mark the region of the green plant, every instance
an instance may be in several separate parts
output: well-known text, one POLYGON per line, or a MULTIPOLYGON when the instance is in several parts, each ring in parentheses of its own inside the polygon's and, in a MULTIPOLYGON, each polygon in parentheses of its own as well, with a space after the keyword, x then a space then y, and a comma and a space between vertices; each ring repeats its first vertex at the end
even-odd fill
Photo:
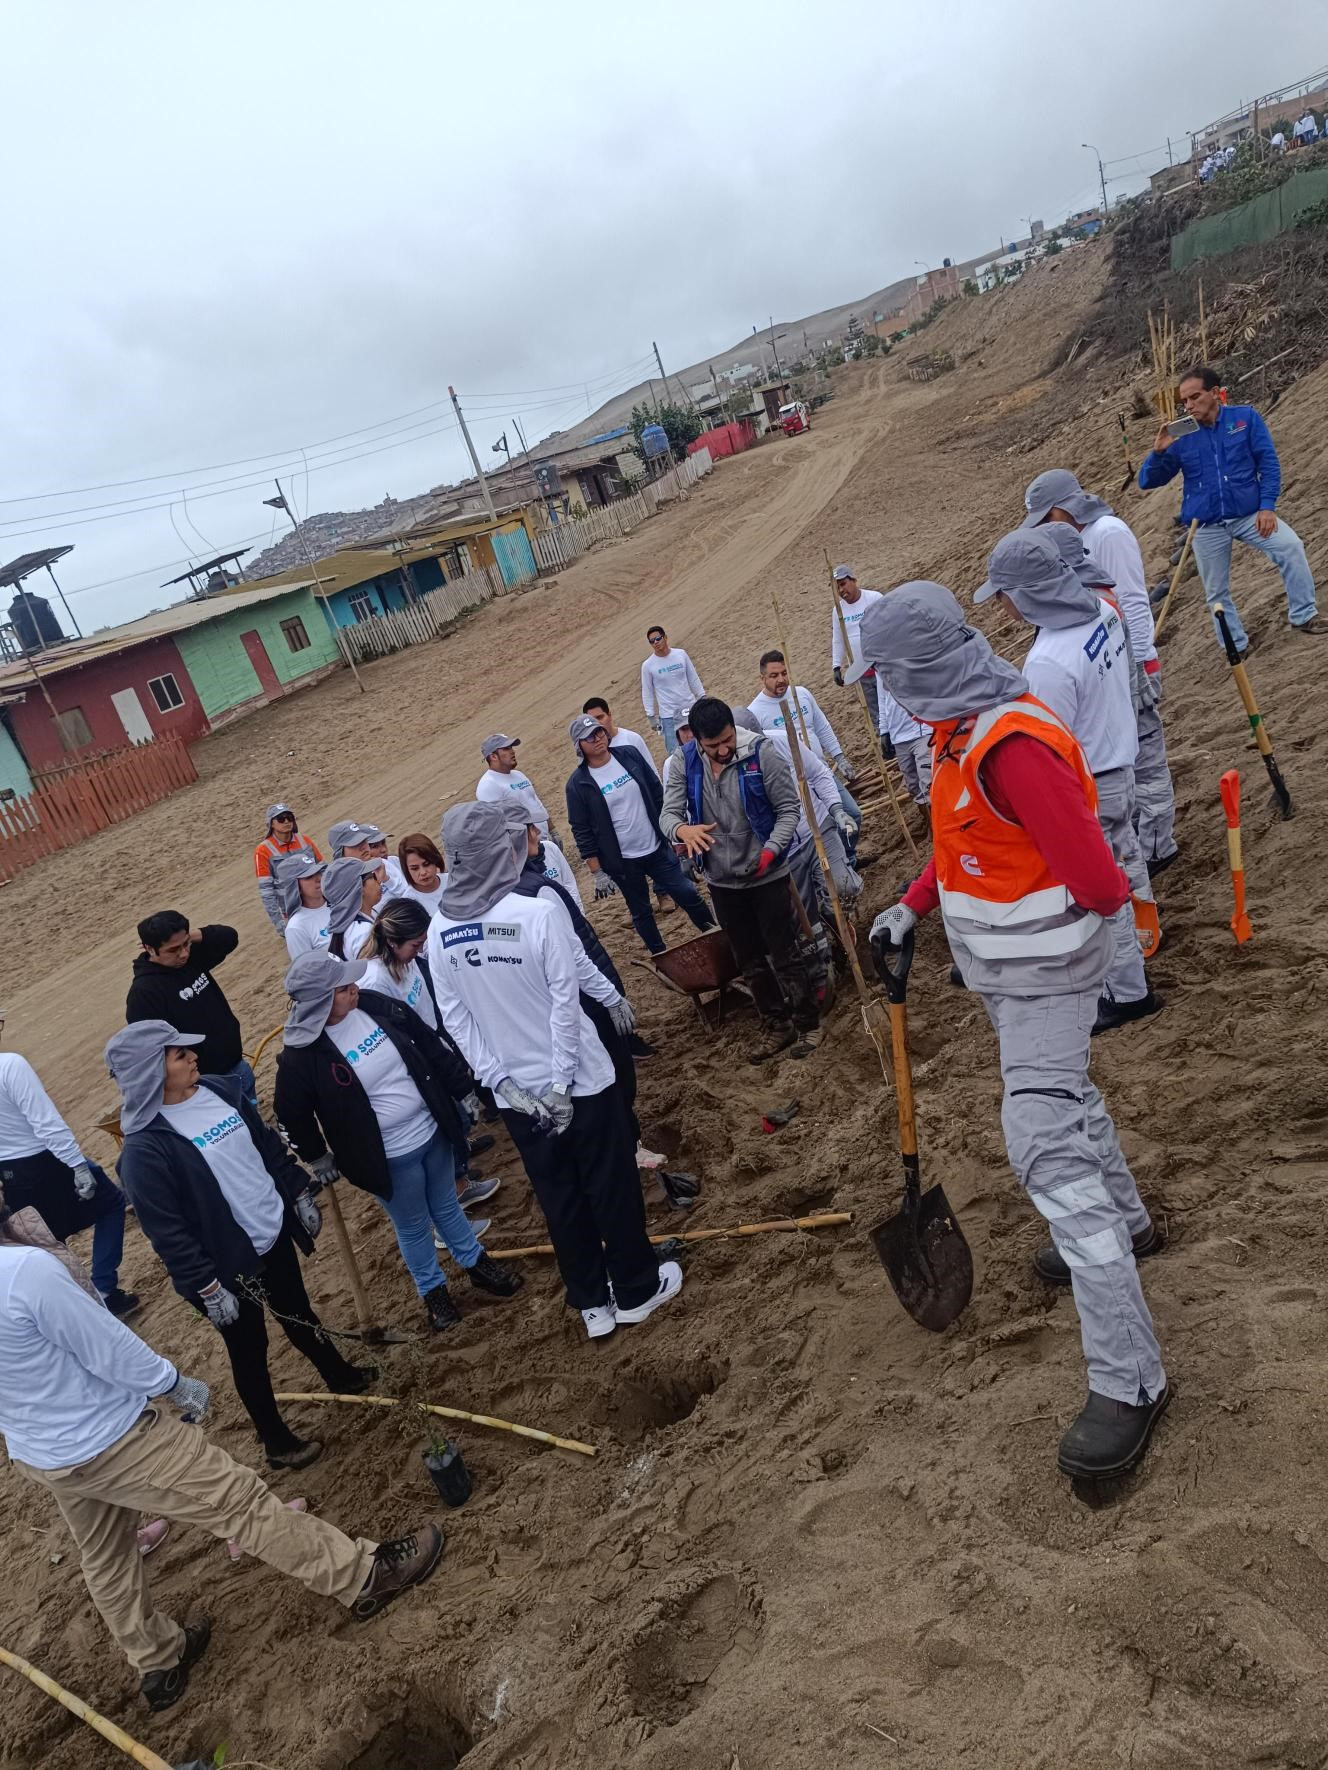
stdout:
POLYGON ((961 293, 966 297, 973 297, 980 293, 979 286, 975 278, 971 277, 965 278, 961 286, 961 293))
POLYGON ((663 428, 675 457, 682 458, 688 445, 700 435, 702 424, 693 410, 666 403, 654 409, 643 404, 634 405, 629 421, 639 447, 645 427, 657 423, 663 428))
POLYGON ((1060 238, 1052 238, 1047 241, 1044 250, 1046 256, 1060 254, 1064 249, 1060 238))

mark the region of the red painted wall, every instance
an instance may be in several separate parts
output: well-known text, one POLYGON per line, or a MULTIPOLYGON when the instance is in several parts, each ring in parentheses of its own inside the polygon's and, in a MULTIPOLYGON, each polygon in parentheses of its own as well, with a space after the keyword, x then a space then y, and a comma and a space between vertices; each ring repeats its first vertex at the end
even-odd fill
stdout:
MULTIPOLYGON (((173 638, 162 638, 50 675, 42 673, 52 700, 61 713, 80 707, 90 727, 92 742, 76 751, 65 752, 44 696, 34 681, 25 687, 25 701, 8 708, 14 733, 31 771, 35 773, 108 750, 123 748, 129 741, 111 695, 133 687, 154 735, 178 735, 191 740, 208 732, 209 722, 173 638), (185 704, 169 712, 161 713, 147 685, 150 679, 171 673, 185 704)), ((41 654, 36 655, 36 668, 42 670, 41 654)))
POLYGON ((755 442, 755 426, 751 420, 742 419, 705 431, 686 448, 689 455, 703 448, 708 449, 713 459, 719 459, 744 451, 755 442))

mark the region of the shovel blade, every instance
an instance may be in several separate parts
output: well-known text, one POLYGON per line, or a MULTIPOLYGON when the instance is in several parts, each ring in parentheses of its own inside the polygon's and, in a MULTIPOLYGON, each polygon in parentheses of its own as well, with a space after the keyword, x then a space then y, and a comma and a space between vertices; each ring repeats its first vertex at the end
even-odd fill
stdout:
POLYGON ((872 1242, 902 1307, 919 1325, 938 1334, 954 1322, 970 1301, 974 1279, 971 1250, 941 1187, 935 1185, 922 1194, 915 1217, 903 1208, 870 1231, 872 1242))
POLYGON ((1243 944, 1252 938, 1253 932, 1251 921, 1247 914, 1235 914, 1231 920, 1231 929, 1238 944, 1243 944))

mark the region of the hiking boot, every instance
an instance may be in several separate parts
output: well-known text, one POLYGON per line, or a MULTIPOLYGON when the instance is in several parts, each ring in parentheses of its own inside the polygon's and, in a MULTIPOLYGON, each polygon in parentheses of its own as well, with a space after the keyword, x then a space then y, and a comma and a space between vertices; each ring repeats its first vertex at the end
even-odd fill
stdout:
POLYGON ((189 1670, 200 1658, 209 1644, 211 1632, 211 1619, 205 1615, 184 1626, 185 1645, 180 1659, 174 1668, 146 1673, 141 1680, 141 1692, 149 1708, 155 1712, 162 1712, 172 1707, 182 1696, 187 1686, 189 1670))
POLYGON ((617 1324, 616 1310, 611 1302, 606 1304, 580 1310, 588 1337, 593 1340, 606 1337, 614 1332, 617 1324))
POLYGON ((137 1294, 129 1293, 117 1287, 103 1297, 106 1308, 118 1319, 124 1319, 141 1309, 141 1300, 137 1294))
POLYGON ((1092 1037, 1155 1014, 1163 1008, 1165 1002, 1150 988, 1145 997, 1133 1002, 1119 1002, 1107 997, 1099 997, 1097 1017, 1092 1029, 1092 1037))
POLYGON ((368 1393, 379 1376, 379 1368, 371 1365, 348 1367, 348 1374, 343 1378, 338 1392, 355 1395, 368 1393))
POLYGON ((1152 879, 1169 868, 1180 856, 1180 850, 1178 846, 1168 855, 1154 857, 1145 862, 1149 878, 1152 879))
MULTIPOLYGON (((1034 1255, 1033 1264, 1037 1276, 1049 1284, 1068 1285, 1072 1282, 1071 1270, 1052 1243, 1048 1242, 1039 1248, 1034 1255)), ((1166 1245, 1166 1238, 1151 1220, 1147 1228, 1132 1238, 1133 1253, 1136 1260, 1147 1258, 1160 1252, 1166 1245)))
POLYGON ((465 1208, 484 1203, 498 1191, 501 1185, 501 1178, 482 1179, 472 1175, 457 1193, 458 1202, 465 1208))
POLYGON ((659 1307, 668 1302, 681 1291, 683 1280, 682 1268, 677 1262, 665 1261, 659 1267, 659 1283, 656 1292, 641 1305, 625 1308, 619 1303, 616 1307, 616 1322, 632 1324, 643 1322, 659 1307))
POLYGON ((1140 1460, 1147 1446, 1152 1430, 1171 1399, 1169 1385, 1152 1401, 1138 1406, 1113 1400, 1091 1391, 1085 1406, 1060 1439, 1058 1465, 1062 1472, 1076 1478, 1103 1479, 1124 1474, 1140 1460))
POLYGON ((431 1329, 435 1333, 445 1331, 459 1324, 462 1318, 450 1294, 448 1287, 445 1283, 432 1289, 424 1299, 431 1329))
POLYGON ((523 1288, 525 1281, 523 1275, 512 1267, 498 1262, 486 1253, 482 1253, 479 1260, 466 1272, 472 1286, 493 1297, 505 1299, 513 1297, 523 1288))
POLYGON ((321 1441, 297 1441, 291 1449, 274 1453, 269 1451, 265 1454, 268 1467, 274 1469, 299 1470, 309 1466, 322 1455, 323 1447, 321 1441))
POLYGON ((628 1037, 627 1043, 629 1053, 635 1061, 643 1061, 648 1060, 656 1055, 656 1049, 637 1032, 633 1031, 628 1037))
POLYGON ((381 1543, 375 1553, 371 1572, 351 1605, 351 1614, 357 1621, 365 1621, 377 1614, 403 1591, 428 1579, 435 1569, 443 1551, 444 1543, 443 1532, 430 1522, 409 1536, 381 1543))
POLYGON ((495 1137, 491 1134, 486 1133, 470 1137, 468 1144, 468 1155, 477 1156, 484 1153, 495 1145, 495 1137))
POLYGON ((812 1028, 800 1030, 796 1042, 791 1051, 792 1057, 800 1060, 812 1056, 824 1038, 823 1028, 817 1026, 812 1028))
POLYGON ((1328 636, 1328 620, 1316 616, 1303 623, 1293 624, 1294 630, 1301 634, 1309 636, 1328 636))
POLYGON ((765 1062, 793 1046, 798 1040, 792 1024, 766 1026, 760 1040, 748 1057, 749 1064, 755 1065, 765 1062))

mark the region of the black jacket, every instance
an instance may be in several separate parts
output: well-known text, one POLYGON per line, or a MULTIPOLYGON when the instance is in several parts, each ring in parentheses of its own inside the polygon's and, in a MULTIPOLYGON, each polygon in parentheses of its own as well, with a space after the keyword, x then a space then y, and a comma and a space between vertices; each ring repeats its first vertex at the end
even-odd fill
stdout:
MULTIPOLYGON (((198 1307, 198 1293, 215 1279, 233 1291, 241 1278, 255 1275, 261 1259, 234 1216, 204 1157, 159 1114, 144 1128, 126 1137, 116 1168, 142 1228, 163 1263, 178 1294, 198 1307)), ((314 1246, 293 1208, 294 1199, 309 1189, 309 1178, 282 1141, 247 1101, 239 1078, 201 1075, 198 1086, 210 1089, 238 1111, 272 1181, 285 1204, 285 1229, 304 1253, 311 1253, 314 1246)))
MULTIPOLYGON (((341 1173, 352 1183, 382 1199, 391 1198, 392 1188, 381 1131, 367 1092, 326 1031, 309 1046, 285 1047, 278 1058, 274 1102, 277 1119, 302 1159, 312 1161, 330 1149, 341 1173)), ((466 1142, 466 1127, 455 1103, 475 1087, 469 1071, 453 1050, 404 1003, 375 991, 360 991, 359 1007, 381 1026, 396 1049, 440 1131, 453 1145, 466 1142)))
MULTIPOLYGON (((588 859, 597 858, 609 874, 621 874, 624 869, 623 857, 604 796, 583 758, 566 783, 566 801, 570 826, 581 857, 588 859)), ((616 748, 610 745, 609 754, 630 774, 642 793, 650 820, 657 833, 663 802, 662 784, 637 749, 627 746, 616 748)))
POLYGON ((518 894, 533 897, 546 890, 556 894, 568 910, 574 931, 594 965, 622 995, 626 993, 620 976, 607 951, 570 892, 555 880, 546 876, 537 858, 531 857, 527 862, 514 889, 518 894))
POLYGON ((193 946, 184 966, 171 968, 158 963, 145 951, 134 961, 132 981, 126 1001, 126 1021, 130 1023, 151 1019, 166 1020, 180 1032, 204 1034, 204 1042, 195 1048, 201 1075, 217 1075, 233 1069, 243 1058, 240 1024, 210 971, 237 948, 239 937, 236 929, 223 925, 210 925, 201 929, 202 939, 193 946))

